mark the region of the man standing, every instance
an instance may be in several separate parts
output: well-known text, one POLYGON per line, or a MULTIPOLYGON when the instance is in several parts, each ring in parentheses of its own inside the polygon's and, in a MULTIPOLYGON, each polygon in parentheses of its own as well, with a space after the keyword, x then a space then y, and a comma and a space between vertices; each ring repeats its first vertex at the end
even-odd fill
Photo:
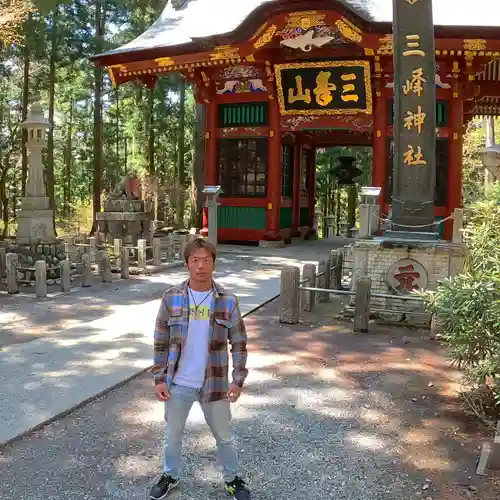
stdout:
POLYGON ((158 482, 151 488, 150 499, 163 500, 179 482, 182 440, 182 435, 190 409, 196 400, 200 403, 206 420, 216 441, 218 456, 223 468, 226 493, 237 500, 250 500, 250 494, 243 481, 238 475, 238 460, 236 447, 230 428, 231 413, 229 404, 238 401, 248 371, 246 367, 247 353, 247 335, 236 297, 228 293, 212 279, 215 265, 216 250, 213 244, 202 239, 195 239, 186 245, 184 259, 189 272, 189 279, 177 287, 170 288, 164 294, 156 321, 154 340, 154 365, 152 371, 155 383, 155 392, 157 399, 165 403, 164 470, 158 482), (233 364, 232 383, 228 382, 228 341, 230 344, 233 364))

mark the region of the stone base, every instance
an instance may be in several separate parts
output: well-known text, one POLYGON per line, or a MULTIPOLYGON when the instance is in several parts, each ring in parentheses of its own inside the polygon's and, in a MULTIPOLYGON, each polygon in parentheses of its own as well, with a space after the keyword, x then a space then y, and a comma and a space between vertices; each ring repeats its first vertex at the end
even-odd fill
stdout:
POLYGON ((418 232, 400 231, 396 231, 386 230, 383 236, 387 239, 407 240, 430 241, 435 241, 439 240, 439 233, 431 232, 418 232))
POLYGON ((268 240, 260 240, 259 243, 259 247, 266 248, 282 248, 286 245, 285 244, 284 240, 278 240, 274 241, 268 240))
MULTIPOLYGON (((387 238, 377 238, 372 240, 356 240, 350 247, 353 257, 353 277, 351 283, 351 290, 356 290, 356 280, 363 276, 370 276, 372 281, 371 292, 396 296, 409 293, 407 288, 436 290, 439 281, 457 275, 463 267, 465 248, 462 244, 456 244, 440 241, 427 241, 387 238)), ((422 303, 415 301, 404 301, 393 298, 384 298, 372 297, 369 307, 373 316, 385 322, 420 326, 430 324, 430 315, 425 311, 422 303)), ((353 307, 353 296, 348 303, 353 307)))
POLYGON ((35 245, 41 243, 51 244, 57 241, 53 226, 53 211, 46 209, 43 210, 37 209, 35 210, 20 210, 17 215, 18 226, 16 238, 16 243, 23 245, 35 245))
POLYGON ((300 237, 292 237, 291 239, 291 243, 292 245, 296 245, 304 243, 304 238, 299 236, 300 237))

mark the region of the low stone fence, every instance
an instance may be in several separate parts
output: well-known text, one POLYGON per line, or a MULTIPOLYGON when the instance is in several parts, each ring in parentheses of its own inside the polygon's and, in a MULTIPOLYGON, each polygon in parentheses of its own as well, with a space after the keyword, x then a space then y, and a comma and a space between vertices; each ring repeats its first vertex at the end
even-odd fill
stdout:
POLYGON ((371 315, 371 298, 377 298, 390 299, 394 301, 400 301, 405 304, 411 301, 420 302, 423 307, 424 302, 422 298, 414 294, 402 295, 394 295, 371 292, 371 278, 367 276, 358 278, 355 291, 342 289, 343 263, 343 251, 333 250, 327 260, 320 261, 317 267, 313 264, 304 264, 302 279, 299 266, 287 266, 282 269, 280 288, 280 322, 288 324, 298 324, 301 311, 311 312, 314 308, 317 294, 319 302, 328 302, 331 295, 354 297, 354 332, 368 333, 371 315))

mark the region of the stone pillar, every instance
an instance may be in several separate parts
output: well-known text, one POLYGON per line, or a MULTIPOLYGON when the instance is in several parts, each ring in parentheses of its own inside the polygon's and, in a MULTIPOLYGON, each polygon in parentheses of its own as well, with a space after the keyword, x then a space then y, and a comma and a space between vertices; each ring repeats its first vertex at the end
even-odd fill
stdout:
MULTIPOLYGON (((326 289, 326 278, 327 270, 326 261, 322 260, 318 262, 318 275, 316 285, 319 288, 326 289)), ((329 298, 329 293, 325 292, 320 293, 318 298, 319 302, 327 302, 329 298)))
POLYGON ((371 236, 370 232, 371 220, 371 205, 365 204, 360 204, 360 219, 359 234, 359 238, 365 239, 371 236))
POLYGON ((90 262, 91 264, 96 262, 97 242, 96 237, 90 237, 88 238, 89 244, 89 248, 90 262))
POLYGON ((36 297, 43 298, 47 296, 47 266, 45 260, 40 260, 35 262, 35 269, 36 291, 36 297))
POLYGON ((113 241, 113 250, 115 257, 115 263, 117 267, 121 267, 122 249, 123 243, 121 239, 115 238, 113 241))
POLYGON ((358 279, 356 287, 355 305, 354 328, 354 332, 363 333, 368 333, 369 321, 369 310, 371 283, 371 278, 367 276, 358 279))
POLYGON ((153 248, 153 266, 157 266, 161 265, 161 240, 158 238, 153 238, 152 244, 153 248))
MULTIPOLYGON (((141 269, 146 269, 147 267, 146 246, 146 240, 142 239, 138 240, 137 252, 138 266, 141 269)), ((170 237, 171 239, 171 235, 169 235, 170 237)))
POLYGON ((82 287, 89 287, 91 286, 92 274, 91 262, 91 258, 90 254, 83 254, 82 257, 82 287))
POLYGON ((208 212, 208 240, 217 246, 217 233, 218 229, 217 214, 219 204, 216 199, 209 199, 206 203, 207 208, 208 212))
POLYGON ((422 233, 414 236, 420 238, 435 239, 434 227, 435 155, 436 134, 435 43, 432 9, 432 0, 420 0, 416 2, 398 1, 393 2, 394 85, 394 154, 393 179, 392 218, 395 227, 387 235, 399 236, 410 233, 422 233), (425 225, 427 229, 412 227, 405 228, 401 226, 421 226, 425 225), (408 116, 414 116, 408 127, 408 116))
POLYGON ((463 242, 463 237, 464 217, 464 213, 463 209, 455 208, 454 213, 453 224, 452 243, 459 244, 463 242))
POLYGON ((299 286, 300 280, 300 269, 295 266, 288 266, 283 268, 281 272, 280 293, 280 323, 291 324, 296 324, 299 322, 300 304, 299 286))
POLYGON ((187 242, 188 238, 188 235, 180 235, 180 239, 179 256, 179 260, 184 261, 184 255, 187 242))
POLYGON ((17 281, 17 275, 18 255, 14 253, 6 253, 6 268, 7 284, 8 294, 15 294, 19 293, 19 289, 17 281))
POLYGON ((99 271, 102 283, 110 283, 112 280, 112 275, 111 271, 109 255, 106 249, 99 252, 99 271))
POLYGON ((124 279, 128 279, 130 278, 129 269, 129 252, 128 248, 124 248, 122 249, 121 258, 121 265, 120 269, 121 273, 121 278, 124 279))
POLYGON ((71 283, 70 276, 70 261, 68 260, 62 260, 60 263, 60 283, 62 292, 69 292, 70 290, 71 283))
MULTIPOLYGON (((206 104, 205 138, 205 163, 204 165, 205 179, 204 185, 217 185, 217 134, 218 112, 218 106, 215 100, 215 95, 210 96, 210 102, 206 104)), ((208 211, 205 206, 203 209, 203 227, 200 233, 205 237, 208 233, 208 211)))
POLYGON ((1 277, 5 276, 6 272, 6 249, 2 247, 0 247, 0 277, 1 277))
MULTIPOLYGON (((302 284, 307 287, 315 287, 316 281, 316 266, 313 264, 305 264, 303 268, 303 277, 306 281, 302 284)), ((302 310, 309 312, 313 310, 315 303, 315 296, 314 292, 306 291, 302 291, 301 296, 301 306, 302 310)))

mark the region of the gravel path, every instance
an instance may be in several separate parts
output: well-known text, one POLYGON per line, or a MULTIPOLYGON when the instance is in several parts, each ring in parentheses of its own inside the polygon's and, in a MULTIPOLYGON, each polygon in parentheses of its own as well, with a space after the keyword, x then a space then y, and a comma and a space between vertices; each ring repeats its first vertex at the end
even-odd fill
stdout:
MULTIPOLYGON (((244 476, 248 478, 254 499, 271 500, 428 500, 464 500, 470 498, 495 499, 466 492, 460 487, 451 494, 447 484, 451 472, 463 466, 461 444, 455 432, 452 442, 445 442, 446 431, 434 429, 433 417, 443 410, 439 394, 449 392, 455 378, 446 371, 444 361, 430 355, 416 332, 408 345, 416 350, 409 354, 404 352, 406 342, 394 340, 393 336, 353 336, 347 324, 327 327, 312 323, 290 328, 277 324, 275 304, 270 304, 247 319, 250 336, 250 374, 244 395, 233 408, 233 418, 241 456, 244 476), (424 402, 412 402, 411 395, 426 389, 430 376, 435 382, 424 402)), ((153 399, 150 376, 144 375, 38 432, 0 451, 0 499, 5 500, 57 500, 146 499, 148 490, 161 468, 162 406, 153 399)), ((182 487, 171 497, 178 500, 213 500, 225 498, 215 456, 214 441, 204 423, 200 408, 196 405, 191 413, 185 435, 184 448, 185 466, 182 487)), ((454 422, 447 417, 440 424, 450 429, 454 422)), ((465 458, 474 460, 474 450, 468 450, 465 458)), ((462 467, 466 476, 472 474, 462 467)))

